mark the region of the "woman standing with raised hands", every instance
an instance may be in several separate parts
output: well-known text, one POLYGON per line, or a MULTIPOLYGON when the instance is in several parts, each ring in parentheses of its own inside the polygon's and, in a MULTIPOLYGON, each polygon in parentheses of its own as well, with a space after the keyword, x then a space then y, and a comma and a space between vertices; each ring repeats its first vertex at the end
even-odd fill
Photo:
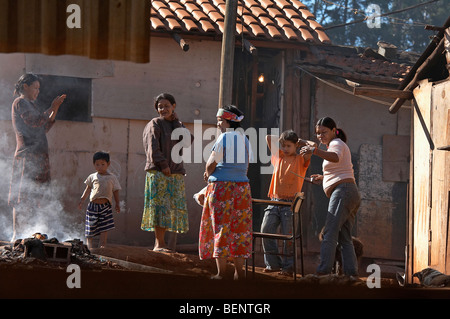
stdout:
POLYGON ((322 184, 325 193, 330 199, 325 223, 323 239, 320 252, 320 263, 317 269, 317 275, 330 274, 334 261, 337 244, 341 246, 342 257, 344 274, 350 276, 358 276, 358 267, 351 234, 354 225, 356 214, 359 208, 361 199, 355 180, 350 150, 346 143, 347 138, 343 130, 337 127, 335 121, 329 117, 324 117, 319 120, 316 125, 316 134, 320 143, 326 145, 327 150, 320 149, 315 145, 307 145, 300 150, 301 154, 311 154, 320 157, 324 160, 322 165, 323 171, 323 175, 315 174, 311 175, 314 184, 322 184))
POLYGON ((55 97, 51 105, 47 110, 43 111, 35 104, 40 92, 40 80, 35 74, 27 73, 20 77, 15 86, 14 94, 19 96, 13 101, 11 114, 13 127, 16 137, 16 147, 14 155, 8 202, 13 209, 13 233, 11 241, 15 241, 16 237, 24 234, 26 224, 33 223, 29 220, 36 215, 36 211, 42 204, 48 200, 48 190, 51 180, 48 143, 46 134, 53 127, 59 108, 66 98, 65 94, 55 97))

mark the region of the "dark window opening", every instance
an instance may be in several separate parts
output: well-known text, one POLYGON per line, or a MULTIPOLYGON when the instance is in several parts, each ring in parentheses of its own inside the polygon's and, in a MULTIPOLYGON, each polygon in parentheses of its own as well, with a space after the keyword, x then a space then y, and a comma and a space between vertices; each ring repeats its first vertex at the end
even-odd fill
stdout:
POLYGON ((43 110, 45 110, 50 107, 52 102, 56 96, 63 94, 67 95, 66 99, 59 109, 56 118, 58 120, 89 122, 92 121, 91 114, 91 79, 60 76, 43 75, 39 75, 40 81, 40 92, 35 104, 43 110))

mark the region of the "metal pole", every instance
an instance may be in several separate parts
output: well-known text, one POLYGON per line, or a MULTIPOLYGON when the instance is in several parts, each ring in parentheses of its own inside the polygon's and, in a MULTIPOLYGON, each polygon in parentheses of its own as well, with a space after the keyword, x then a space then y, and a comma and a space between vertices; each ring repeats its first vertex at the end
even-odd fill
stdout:
POLYGON ((234 55, 235 43, 236 22, 237 10, 237 0, 226 0, 226 7, 223 36, 222 41, 220 75, 219 100, 218 107, 221 108, 225 105, 231 104, 232 100, 234 55))

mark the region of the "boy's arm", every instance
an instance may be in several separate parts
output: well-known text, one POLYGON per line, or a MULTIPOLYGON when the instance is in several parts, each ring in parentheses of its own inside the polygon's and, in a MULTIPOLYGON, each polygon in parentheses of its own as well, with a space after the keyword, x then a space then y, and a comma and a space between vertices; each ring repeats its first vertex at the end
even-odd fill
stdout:
POLYGON ((90 186, 86 186, 86 187, 80 199, 78 207, 79 207, 80 210, 81 208, 81 206, 85 199, 89 196, 91 189, 91 187, 90 186))
POLYGON ((119 194, 119 190, 117 190, 113 192, 113 194, 115 202, 115 208, 117 213, 120 213, 120 209, 119 194))

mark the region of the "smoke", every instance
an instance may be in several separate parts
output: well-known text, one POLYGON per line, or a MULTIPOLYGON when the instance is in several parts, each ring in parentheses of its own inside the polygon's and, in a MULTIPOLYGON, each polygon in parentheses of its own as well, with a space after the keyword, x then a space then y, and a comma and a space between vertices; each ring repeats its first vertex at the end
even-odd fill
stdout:
POLYGON ((60 241, 64 241, 76 238, 80 239, 84 237, 84 224, 80 220, 84 219, 84 211, 80 211, 78 216, 71 211, 66 211, 63 201, 65 193, 67 195, 66 184, 59 181, 52 181, 48 187, 39 187, 41 197, 26 211, 20 211, 16 217, 16 222, 18 226, 16 238, 27 238, 36 233, 46 234, 50 238, 56 238, 60 241))
POLYGON ((6 81, 7 80, 0 79, 0 98, 1 96, 0 103, 0 119, 4 120, 6 119, 10 119, 11 117, 11 106, 12 102, 14 99, 13 93, 14 89, 14 85, 6 81))
MULTIPOLYGON (((47 234, 48 238, 56 238, 61 241, 84 237, 84 211, 79 211, 75 204, 70 204, 68 187, 72 184, 71 181, 63 180, 52 180, 48 187, 44 187, 37 185, 32 181, 22 180, 22 189, 28 189, 39 194, 37 198, 30 206, 17 211, 16 222, 17 226, 15 239, 28 238, 37 232, 47 234), (73 210, 67 211, 64 207, 73 206, 73 210)), ((8 199, 13 163, 13 159, 16 143, 10 124, 0 121, 0 172, 4 175, 0 179, 0 240, 5 241, 9 241, 13 235, 13 208, 8 205, 8 199)))

